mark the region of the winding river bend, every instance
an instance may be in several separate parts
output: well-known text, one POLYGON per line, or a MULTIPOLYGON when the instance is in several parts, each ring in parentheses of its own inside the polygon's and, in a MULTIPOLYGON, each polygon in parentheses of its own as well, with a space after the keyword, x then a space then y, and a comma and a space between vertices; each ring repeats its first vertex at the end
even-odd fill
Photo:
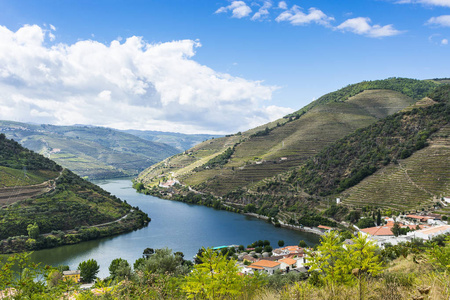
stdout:
POLYGON ((112 260, 119 257, 128 260, 131 264, 142 255, 143 250, 148 247, 156 249, 166 247, 171 248, 174 252, 179 251, 185 253, 185 259, 191 259, 202 246, 211 247, 234 244, 240 244, 247 245, 256 240, 269 240, 272 246, 276 247, 279 240, 284 240, 286 245, 296 245, 300 240, 304 240, 310 245, 316 244, 319 238, 315 235, 281 228, 277 228, 264 221, 238 214, 196 205, 161 199, 136 193, 130 179, 113 179, 94 182, 106 190, 132 205, 137 206, 151 217, 152 221, 149 226, 133 232, 103 239, 38 251, 32 254, 33 261, 56 266, 61 264, 68 265, 75 270, 80 262, 91 258, 97 260, 100 266, 99 278, 109 276, 108 269, 109 265, 112 260))

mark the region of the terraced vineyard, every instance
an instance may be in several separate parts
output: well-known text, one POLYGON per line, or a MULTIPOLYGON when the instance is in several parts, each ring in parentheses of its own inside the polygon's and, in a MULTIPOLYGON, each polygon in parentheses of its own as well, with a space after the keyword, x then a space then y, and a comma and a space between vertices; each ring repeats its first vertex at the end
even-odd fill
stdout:
MULTIPOLYGON (((426 208, 432 207, 438 199, 446 195, 450 195, 450 171, 449 167, 450 157, 450 126, 447 125, 433 136, 429 146, 415 153, 410 157, 404 160, 400 160, 398 164, 392 164, 370 176, 355 186, 347 190, 342 196, 344 203, 353 206, 359 206, 370 205, 398 210, 404 210, 426 208)), ((450 208, 443 208, 442 213, 450 214, 450 208)))
POLYGON ((363 92, 343 102, 330 103, 325 106, 316 107, 298 119, 273 128, 266 136, 254 136, 237 145, 230 161, 219 170, 206 170, 199 172, 186 172, 179 178, 188 185, 197 185, 202 183, 200 188, 217 195, 223 195, 237 188, 244 187, 250 187, 262 179, 268 178, 299 166, 308 158, 313 156, 322 149, 335 141, 359 128, 367 126, 382 117, 402 109, 415 102, 414 100, 398 92, 385 90, 372 90, 363 92))
POLYGON ((171 157, 141 173, 138 180, 149 186, 154 185, 165 179, 176 178, 186 185, 221 196, 233 190, 240 188, 250 188, 260 181, 299 166, 307 159, 315 155, 322 149, 342 137, 360 128, 367 126, 380 119, 414 104, 415 100, 399 92, 388 90, 377 89, 364 91, 344 101, 334 102, 316 106, 300 117, 294 118, 284 118, 240 134, 210 140, 198 145, 182 154, 171 157), (211 159, 233 146, 235 146, 231 159, 219 168, 199 168, 211 159), (260 135, 254 133, 263 131, 267 127, 268 131, 260 135))

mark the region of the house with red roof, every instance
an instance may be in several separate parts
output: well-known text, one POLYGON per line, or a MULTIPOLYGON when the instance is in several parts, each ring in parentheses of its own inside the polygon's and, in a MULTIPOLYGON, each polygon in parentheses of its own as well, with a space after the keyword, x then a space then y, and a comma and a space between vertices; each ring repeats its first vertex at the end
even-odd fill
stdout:
POLYGON ((267 272, 270 275, 274 274, 276 270, 279 270, 280 268, 281 263, 279 262, 266 260, 262 259, 264 260, 260 260, 248 266, 248 268, 253 269, 254 272, 263 271, 267 272))

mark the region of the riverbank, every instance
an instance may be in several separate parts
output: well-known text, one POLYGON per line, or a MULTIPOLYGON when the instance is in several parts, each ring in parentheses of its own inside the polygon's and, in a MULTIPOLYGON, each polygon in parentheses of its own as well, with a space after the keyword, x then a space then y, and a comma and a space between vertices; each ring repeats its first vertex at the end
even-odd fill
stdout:
MULTIPOLYGON (((324 235, 324 232, 317 228, 311 227, 298 226, 285 223, 281 221, 278 221, 281 227, 293 230, 311 233, 321 236, 324 235)), ((255 213, 243 213, 244 215, 249 216, 268 221, 269 217, 261 215, 259 215, 255 213)))
POLYGON ((190 188, 183 186, 180 187, 186 191, 183 195, 179 190, 175 190, 173 187, 169 188, 160 188, 154 187, 151 189, 147 189, 142 185, 133 184, 133 188, 135 188, 138 193, 149 195, 167 200, 179 201, 180 202, 205 206, 249 216, 264 220, 276 227, 281 227, 292 230, 310 233, 320 236, 324 234, 320 229, 313 227, 309 227, 293 225, 279 220, 273 223, 271 217, 245 211, 242 207, 233 206, 233 204, 229 202, 224 202, 223 200, 209 194, 201 193, 190 188))
POLYGON ((70 245, 92 240, 113 236, 125 233, 148 226, 148 225, 151 220, 146 213, 132 208, 128 213, 115 221, 89 226, 81 226, 77 228, 69 230, 55 230, 50 233, 41 234, 35 239, 28 236, 20 236, 10 237, 0 241, 0 254, 7 254, 28 251, 32 251, 57 247, 65 245, 70 245))

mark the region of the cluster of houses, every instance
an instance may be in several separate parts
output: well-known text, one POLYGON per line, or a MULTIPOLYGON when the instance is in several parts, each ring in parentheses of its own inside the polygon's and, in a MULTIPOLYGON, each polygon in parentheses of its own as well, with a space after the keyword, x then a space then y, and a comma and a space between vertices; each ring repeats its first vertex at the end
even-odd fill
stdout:
POLYGON ((430 214, 426 215, 406 215, 395 218, 385 218, 385 223, 384 225, 361 229, 359 229, 360 232, 369 236, 373 240, 377 242, 378 246, 383 247, 387 244, 396 245, 402 242, 406 242, 418 238, 425 241, 430 240, 439 235, 446 234, 450 234, 450 225, 448 225, 446 221, 442 221, 440 215, 434 214, 430 214), (400 228, 407 228, 410 230, 404 235, 395 236, 392 229, 396 223, 399 224, 400 228))
POLYGON ((253 274, 256 272, 265 272, 270 275, 271 275, 278 271, 284 272, 288 272, 292 271, 306 273, 308 268, 303 265, 306 263, 306 255, 304 249, 298 246, 287 246, 273 250, 272 253, 264 253, 256 258, 257 254, 251 249, 246 249, 250 252, 243 252, 238 256, 239 266, 242 274, 253 274))

